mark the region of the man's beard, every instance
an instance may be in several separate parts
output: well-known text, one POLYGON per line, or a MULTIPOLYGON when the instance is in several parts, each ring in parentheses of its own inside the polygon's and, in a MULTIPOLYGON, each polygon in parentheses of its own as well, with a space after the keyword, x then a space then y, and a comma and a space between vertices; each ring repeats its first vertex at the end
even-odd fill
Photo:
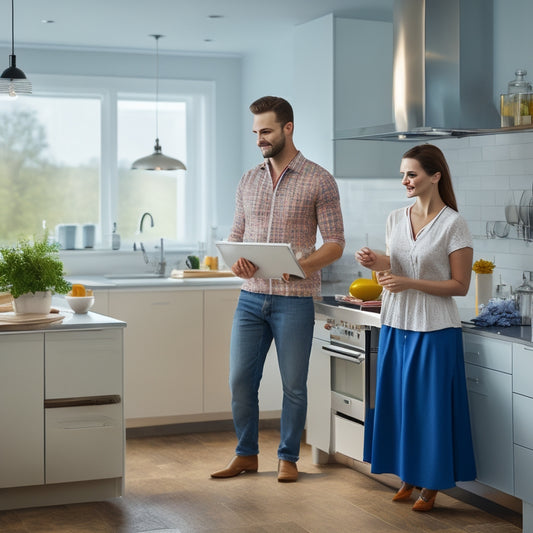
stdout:
POLYGON ((271 146, 261 147, 261 150, 264 158, 271 158, 276 156, 280 153, 281 153, 285 146, 285 138, 283 135, 283 137, 278 143, 270 145, 271 146))

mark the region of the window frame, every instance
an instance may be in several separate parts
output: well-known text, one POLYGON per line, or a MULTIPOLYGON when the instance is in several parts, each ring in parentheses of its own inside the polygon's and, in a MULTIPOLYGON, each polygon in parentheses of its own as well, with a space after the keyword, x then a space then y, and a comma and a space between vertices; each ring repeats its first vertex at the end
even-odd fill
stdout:
MULTIPOLYGON (((160 101, 173 100, 185 101, 187 105, 187 152, 184 158, 187 162, 187 171, 177 173, 177 179, 183 181, 181 189, 185 191, 187 212, 179 215, 186 224, 185 229, 178 228, 178 236, 182 236, 175 247, 186 249, 197 246, 198 242, 207 240, 209 227, 216 225, 216 214, 211 207, 214 203, 216 182, 215 147, 215 82, 211 81, 159 78, 158 96, 160 101)), ((33 93, 41 97, 78 97, 99 98, 101 103, 100 200, 100 228, 101 234, 97 240, 101 247, 105 246, 104 236, 110 234, 117 214, 118 196, 118 119, 117 110, 119 98, 155 101, 155 80, 146 78, 64 75, 32 75, 33 93)), ((146 146, 147 155, 153 146, 146 146)), ((154 141, 155 137, 155 123, 154 119, 154 141)), ((131 244, 126 240, 125 246, 131 244)))

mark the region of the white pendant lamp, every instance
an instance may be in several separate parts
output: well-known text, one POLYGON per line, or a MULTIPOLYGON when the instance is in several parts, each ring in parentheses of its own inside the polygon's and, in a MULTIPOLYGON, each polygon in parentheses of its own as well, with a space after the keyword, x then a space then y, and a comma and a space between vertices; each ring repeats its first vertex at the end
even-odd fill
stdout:
POLYGON ((7 94, 12 97, 15 97, 19 94, 32 94, 32 84, 26 78, 26 76, 23 71, 16 67, 16 57, 14 51, 14 0, 12 0, 11 3, 12 10, 11 23, 12 28, 11 43, 11 54, 9 57, 9 67, 3 71, 0 77, 0 94, 7 94))
POLYGON ((155 38, 156 42, 156 137, 154 151, 151 155, 135 160, 131 167, 132 169, 147 170, 153 170, 157 171, 162 170, 186 170, 186 166, 179 160, 165 155, 162 153, 162 149, 159 144, 158 129, 158 103, 159 81, 159 64, 158 41, 163 35, 154 34, 150 36, 155 38))

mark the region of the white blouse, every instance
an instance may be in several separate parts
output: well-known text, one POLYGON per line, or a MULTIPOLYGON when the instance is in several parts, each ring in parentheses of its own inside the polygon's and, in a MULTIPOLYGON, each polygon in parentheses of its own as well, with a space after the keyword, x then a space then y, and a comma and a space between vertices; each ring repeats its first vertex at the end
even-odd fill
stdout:
MULTIPOLYGON (((445 206, 435 218, 420 230, 415 240, 410 219, 410 207, 395 210, 389 214, 386 229, 386 244, 393 274, 415 279, 436 280, 451 280, 451 270, 448 256, 454 251, 468 247, 473 248, 472 239, 466 222, 455 210, 445 206)), ((452 296, 436 296, 412 289, 396 293, 383 290, 381 318, 382 324, 401 329, 416 331, 433 331, 451 327, 461 327, 461 322, 456 303, 452 296)))

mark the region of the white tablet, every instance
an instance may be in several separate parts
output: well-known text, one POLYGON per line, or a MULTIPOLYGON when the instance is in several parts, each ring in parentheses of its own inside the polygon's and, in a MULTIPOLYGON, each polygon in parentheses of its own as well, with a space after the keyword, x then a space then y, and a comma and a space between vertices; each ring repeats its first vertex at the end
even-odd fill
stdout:
POLYGON ((285 272, 305 279, 305 274, 298 262, 290 245, 286 243, 270 243, 238 242, 218 241, 216 245, 221 254, 224 261, 229 268, 241 257, 248 260, 258 267, 254 277, 268 279, 272 278, 277 279, 281 278, 285 272))

